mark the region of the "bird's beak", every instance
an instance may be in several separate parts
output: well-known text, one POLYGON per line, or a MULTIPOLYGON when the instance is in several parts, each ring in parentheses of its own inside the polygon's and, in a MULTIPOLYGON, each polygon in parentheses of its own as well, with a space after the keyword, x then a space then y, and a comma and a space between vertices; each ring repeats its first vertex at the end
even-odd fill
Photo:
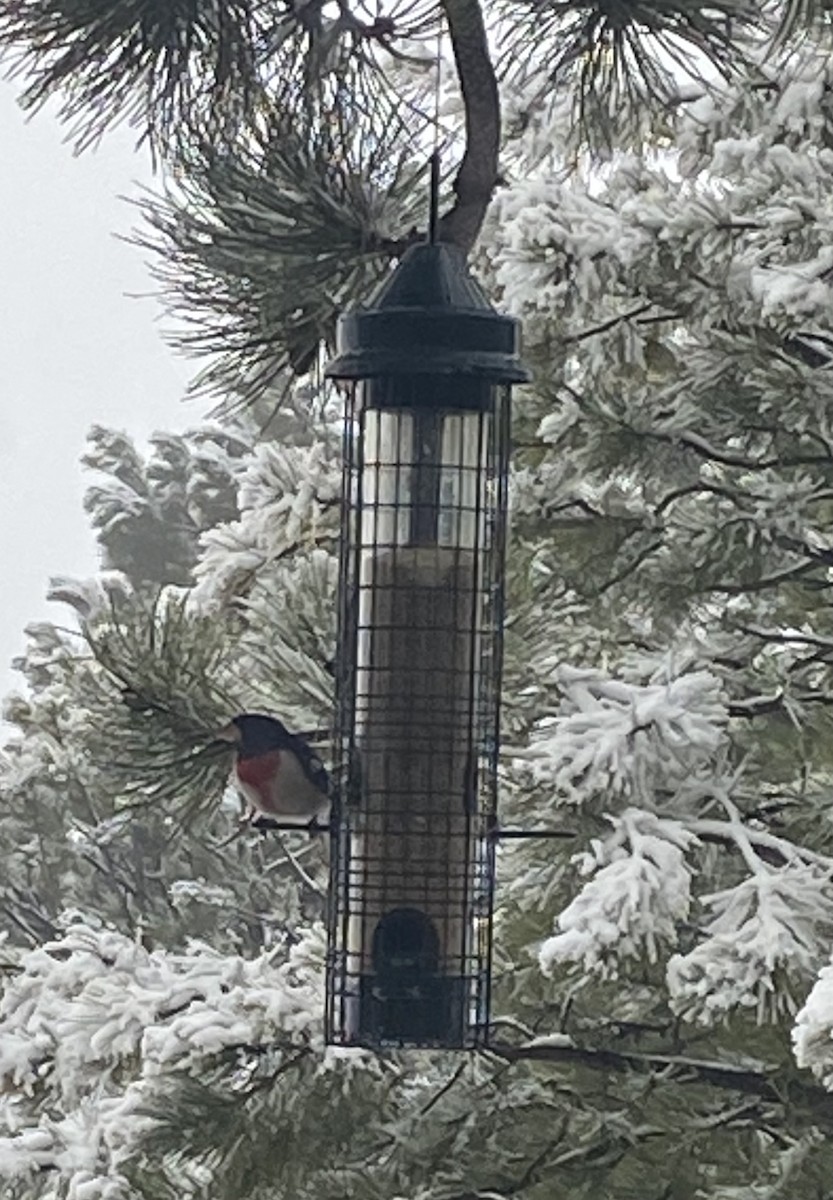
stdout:
POLYGON ((214 733, 212 741, 224 743, 231 745, 236 745, 240 743, 242 739, 241 731, 234 723, 230 723, 214 733))

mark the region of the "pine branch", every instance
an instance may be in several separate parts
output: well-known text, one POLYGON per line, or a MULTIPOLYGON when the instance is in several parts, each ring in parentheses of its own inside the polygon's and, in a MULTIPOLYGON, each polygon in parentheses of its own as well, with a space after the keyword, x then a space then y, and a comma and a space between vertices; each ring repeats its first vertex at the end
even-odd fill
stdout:
MULTIPOLYGON (((760 579, 737 584, 726 581, 718 581, 700 586, 692 590, 692 595, 706 595, 714 593, 732 596, 737 596, 767 591, 778 588, 783 584, 799 581, 811 572, 819 570, 818 564, 813 561, 807 561, 773 573, 760 579)), ((828 587, 833 586, 832 582, 824 582, 821 586, 828 587)))
POLYGON ((0 53, 16 77, 24 79, 23 106, 37 110, 54 94, 60 98, 59 116, 71 124, 71 135, 79 152, 93 146, 114 124, 127 119, 160 155, 175 157, 198 129, 216 144, 233 142, 249 125, 259 122, 265 102, 277 103, 287 116, 301 115, 311 99, 349 93, 355 110, 366 108, 371 97, 386 87, 378 52, 397 54, 389 42, 395 26, 388 17, 363 22, 342 2, 335 20, 318 0, 288 5, 278 0, 81 0, 17 0, 0 6, 0 53))
POLYGON ((814 26, 822 28, 824 19, 829 13, 829 5, 822 0, 785 0, 777 6, 778 25, 773 38, 773 47, 777 49, 795 41, 800 42, 805 32, 814 26))
MULTIPOLYGON (((833 859, 795 844, 787 839, 762 831, 754 830, 744 824, 743 829, 748 841, 762 859, 772 865, 779 867, 796 860, 817 866, 833 876, 833 859)), ((738 844, 736 834, 730 823, 714 819, 696 818, 685 823, 685 827, 697 836, 700 841, 729 846, 738 844)))
POLYGON ((623 1074, 662 1075, 664 1082, 675 1082, 682 1085, 703 1085, 759 1097, 769 1103, 788 1108, 792 1112, 800 1110, 806 1122, 823 1127, 833 1132, 833 1094, 820 1087, 789 1077, 779 1068, 749 1069, 722 1062, 696 1059, 676 1055, 628 1053, 603 1049, 594 1049, 564 1044, 552 1045, 542 1038, 540 1043, 533 1042, 518 1046, 507 1043, 490 1043, 489 1052, 508 1062, 532 1061, 556 1065, 581 1066, 609 1074, 623 1074))
POLYGON ((784 695, 780 690, 771 696, 759 696, 747 699, 733 701, 727 704, 728 716, 750 719, 782 711, 784 707, 784 695))
POLYGON ((203 140, 188 148, 187 169, 175 189, 144 199, 139 206, 151 230, 135 233, 133 242, 154 255, 154 270, 176 328, 169 340, 182 353, 208 360, 192 389, 250 405, 268 391, 278 396, 287 391, 293 378, 313 371, 322 346, 333 347, 336 318, 355 297, 369 295, 408 242, 409 231, 420 223, 425 204, 422 181, 428 167, 414 151, 414 134, 396 108, 379 97, 373 107, 356 109, 348 102, 309 106, 291 117, 272 109, 264 116, 264 128, 231 148, 203 140))
POLYGON ((224 627, 190 613, 185 600, 162 592, 151 605, 142 599, 98 615, 82 626, 85 638, 98 667, 95 690, 84 698, 99 722, 89 731, 99 764, 118 797, 132 797, 131 807, 172 803, 186 825, 199 811, 217 807, 230 767, 229 748, 213 742, 213 732, 245 705, 229 696, 218 682, 226 663, 228 648, 224 627))
POLYGON ((302 885, 320 899, 325 900, 327 895, 326 890, 319 885, 308 873, 290 847, 287 841, 279 831, 278 840, 289 864, 293 872, 302 885))
MULTIPOLYGON (((618 314, 600 323, 565 337, 562 342, 566 345, 572 345, 607 332, 630 321, 635 320, 644 314, 651 311, 654 306, 652 302, 648 301, 640 303, 628 312, 618 314)), ((678 314, 668 314, 654 317, 653 319, 662 321, 678 319, 678 314)))
POLYGON ((223 124, 229 113, 248 111, 259 88, 257 73, 258 46, 277 12, 276 6, 240 0, 133 0, 132 4, 118 0, 18 0, 0 6, 0 51, 15 75, 24 78, 23 106, 37 110, 53 95, 60 95, 60 116, 72 124, 72 136, 79 151, 94 145, 111 125, 125 118, 156 146, 167 144, 185 118, 194 119, 197 109, 223 124))
POLYGON ((464 1059, 441 1086, 423 1105, 420 1110, 420 1117, 423 1118, 430 1112, 457 1083, 462 1077, 467 1068, 468 1064, 464 1059))
POLYGON ((657 117, 662 121, 670 105, 678 102, 681 78, 708 87, 706 63, 725 80, 748 62, 744 44, 752 37, 760 37, 764 24, 760 6, 745 0, 626 0, 583 0, 503 0, 499 10, 507 22, 506 69, 512 81, 532 90, 539 101, 553 101, 567 86, 572 94, 574 142, 606 154, 625 138, 644 139, 657 117))
POLYGON ((788 631, 751 626, 740 623, 735 627, 743 634, 758 638, 763 641, 779 644, 792 645, 806 645, 819 647, 826 652, 833 652, 833 638, 825 637, 819 634, 811 634, 801 631, 788 631))
POLYGON ((813 455, 809 454, 797 455, 772 456, 767 458, 754 458, 722 450, 712 444, 705 438, 691 430, 668 433, 656 430, 642 430, 644 436, 669 444, 682 446, 692 451, 701 458, 750 471, 764 471, 799 466, 816 466, 830 468, 833 464, 833 458, 829 455, 813 455))

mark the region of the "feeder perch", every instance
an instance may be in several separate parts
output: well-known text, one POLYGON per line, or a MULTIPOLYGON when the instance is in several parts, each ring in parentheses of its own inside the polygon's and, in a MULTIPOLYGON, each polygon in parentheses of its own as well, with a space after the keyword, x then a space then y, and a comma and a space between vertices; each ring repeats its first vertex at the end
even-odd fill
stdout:
POLYGON ((469 1048, 484 1042, 488 1022, 497 754, 498 750, 510 385, 528 378, 518 358, 518 323, 493 310, 454 246, 424 243, 411 248, 370 304, 340 318, 339 353, 326 372, 346 393, 335 769, 344 786, 331 820, 331 873, 326 1027, 331 1044, 469 1048))

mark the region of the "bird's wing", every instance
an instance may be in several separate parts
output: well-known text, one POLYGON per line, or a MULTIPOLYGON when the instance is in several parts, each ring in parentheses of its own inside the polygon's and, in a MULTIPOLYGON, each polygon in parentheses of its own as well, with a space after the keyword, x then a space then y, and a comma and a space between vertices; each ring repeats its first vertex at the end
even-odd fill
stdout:
POLYGON ((306 742, 298 738, 294 747, 293 747, 302 765, 307 776, 316 788, 326 795, 330 793, 330 779, 327 771, 321 759, 306 742))

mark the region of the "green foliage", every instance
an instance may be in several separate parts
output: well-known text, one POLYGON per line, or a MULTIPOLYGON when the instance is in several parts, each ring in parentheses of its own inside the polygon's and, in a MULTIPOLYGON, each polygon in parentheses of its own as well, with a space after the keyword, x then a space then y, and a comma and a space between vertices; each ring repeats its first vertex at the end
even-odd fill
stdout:
POLYGON ((190 354, 213 359, 194 386, 249 402, 271 389, 280 391, 292 375, 307 375, 318 362, 321 345, 333 347, 336 317, 357 296, 370 295, 414 226, 424 224, 426 165, 414 156, 414 122, 380 99, 370 111, 336 105, 329 113, 288 119, 278 112, 262 116, 256 131, 232 148, 201 142, 188 148, 184 170, 164 197, 147 199, 141 207, 154 233, 137 235, 139 242, 154 251, 155 271, 167 295, 168 310, 187 331, 175 335, 175 343, 190 354))
MULTIPOLYGON (((320 1043, 326 845, 303 835, 261 836, 239 826, 227 755, 211 738, 236 710, 273 711, 297 729, 326 727, 331 707, 341 410, 316 384, 317 356, 340 309, 369 292, 423 220, 422 116, 413 128, 389 106, 391 86, 413 114, 425 97, 425 67, 396 57, 346 6, 157 8, 71 7, 50 1, 3 14, 0 35, 39 57, 32 101, 67 83, 70 115, 101 98, 81 140, 121 111, 146 121, 174 167, 162 196, 145 204, 175 316, 193 321, 183 344, 215 359, 203 381, 252 409, 184 438, 157 437, 146 460, 126 437, 97 428, 87 463, 103 475, 87 502, 110 569, 90 585, 61 580, 52 593, 74 606, 81 632, 33 626, 21 666, 29 691, 6 705, 16 730, 0 766, 4 983, 0 1006, 0 1169, 15 1200, 263 1200, 577 1198, 592 1200, 825 1200, 833 1172, 828 949, 833 936, 831 742, 829 268, 833 229, 827 51, 763 61, 754 42, 763 13, 742 3, 595 3, 503 8, 506 47, 527 50, 506 159, 509 168, 477 261, 485 281, 523 320, 536 382, 517 396, 501 779, 501 819, 565 836, 499 845, 492 1050, 471 1056, 328 1051, 320 1043), (563 181, 563 157, 575 154, 574 96, 584 145, 643 137, 662 109, 662 158, 617 156, 605 170, 563 181), (655 44, 692 52, 703 93, 668 101, 677 78, 645 50, 655 44), (741 81, 709 98, 713 67, 741 81)), ((824 14, 778 4, 782 40, 824 14)), ((407 32, 434 34, 438 9, 413 10, 407 32)))
POLYGON ((229 748, 213 743, 213 736, 231 716, 247 707, 234 699, 221 681, 228 678, 229 642, 213 621, 188 613, 187 598, 163 593, 152 603, 140 600, 86 620, 83 635, 101 672, 96 672, 96 688, 86 701, 91 741, 96 748, 99 769, 112 779, 116 793, 143 804, 184 803, 182 818, 189 822, 204 805, 216 805, 230 767, 229 748))
POLYGON ((62 116, 73 124, 80 149, 92 144, 113 121, 126 118, 157 141, 172 136, 183 114, 195 106, 222 113, 228 106, 233 113, 250 104, 257 87, 258 40, 265 34, 259 7, 247 0, 219 3, 215 0, 140 0, 126 4, 114 4, 107 0, 51 0, 46 4, 33 0, 4 6, 0 28, 0 47, 15 51, 18 70, 30 75, 23 98, 27 107, 38 107, 53 94, 62 93, 62 116))
POLYGON ((717 0, 716 4, 692 0, 590 0, 577 4, 569 0, 547 0, 543 3, 501 4, 502 17, 513 29, 505 68, 511 76, 533 82, 543 96, 558 91, 572 94, 578 139, 606 152, 646 130, 651 115, 663 109, 678 92, 681 79, 700 79, 717 71, 727 79, 743 69, 746 41, 765 29, 761 6, 748 0, 717 0), (520 47, 535 45, 533 54, 518 54, 520 47))

